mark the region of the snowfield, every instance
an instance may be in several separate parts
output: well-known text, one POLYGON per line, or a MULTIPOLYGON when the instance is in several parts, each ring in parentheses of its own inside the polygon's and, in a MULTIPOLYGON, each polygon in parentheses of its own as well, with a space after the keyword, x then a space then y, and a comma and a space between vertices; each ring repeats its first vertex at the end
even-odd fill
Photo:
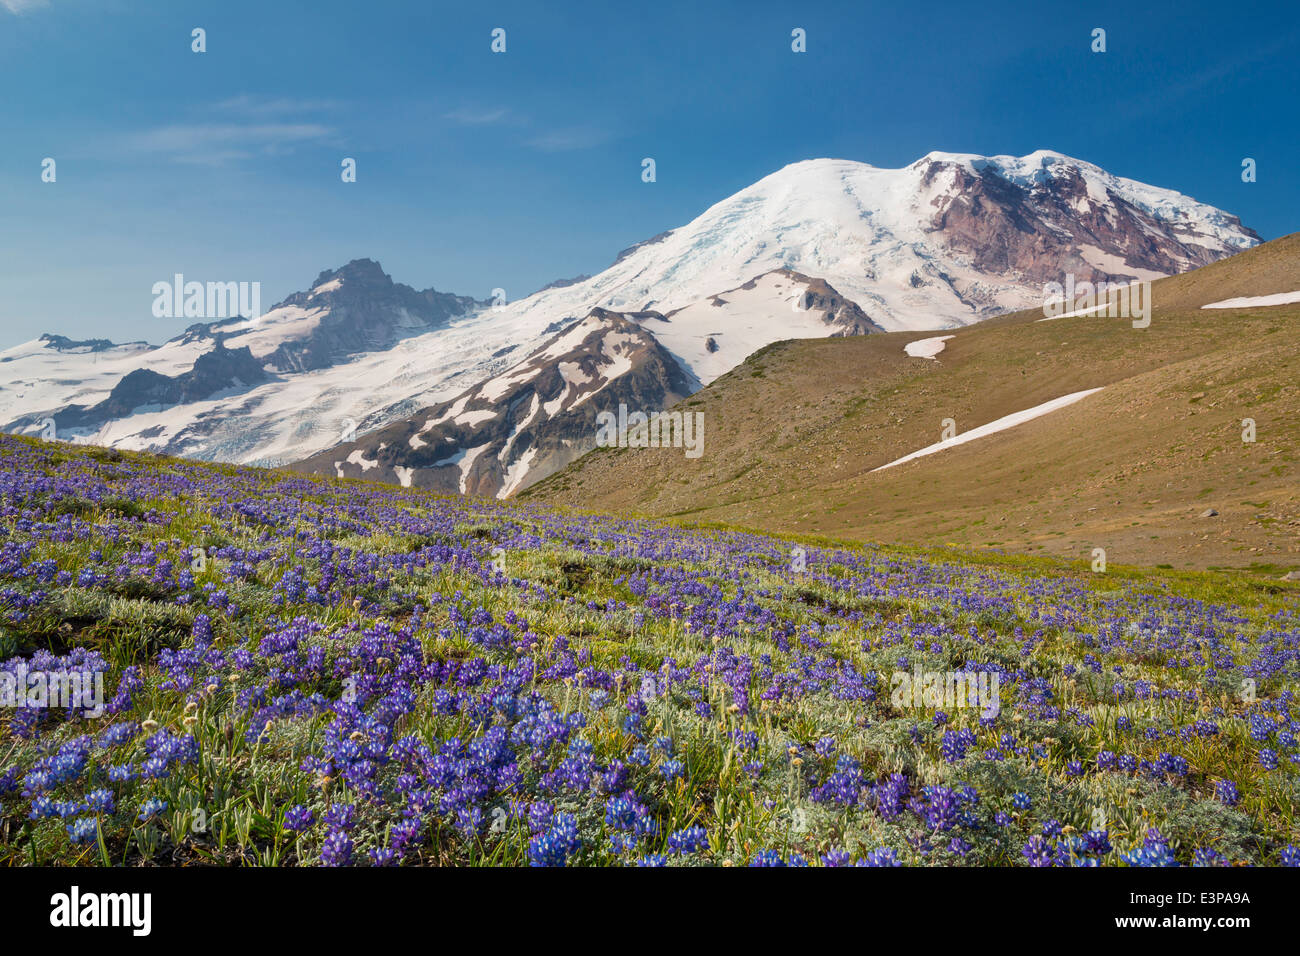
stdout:
POLYGON ((1201 309, 1231 309, 1300 303, 1300 291, 1261 296, 1231 298, 1217 302, 1203 305, 1201 309))
POLYGON ((1066 395, 1031 408, 1016 412, 943 441, 935 443, 889 463, 872 470, 874 473, 894 466, 1009 429, 1075 403, 1101 390, 1100 387, 1066 395))
POLYGON ((954 337, 950 335, 917 340, 908 343, 904 348, 905 353, 912 357, 933 359, 944 350, 946 341, 954 337))
POLYGON ((771 342, 787 339, 822 338, 836 330, 823 319, 823 313, 798 307, 810 284, 778 272, 759 276, 751 288, 738 287, 701 300, 671 313, 665 322, 646 320, 640 323, 705 385, 739 365, 754 352, 771 342))

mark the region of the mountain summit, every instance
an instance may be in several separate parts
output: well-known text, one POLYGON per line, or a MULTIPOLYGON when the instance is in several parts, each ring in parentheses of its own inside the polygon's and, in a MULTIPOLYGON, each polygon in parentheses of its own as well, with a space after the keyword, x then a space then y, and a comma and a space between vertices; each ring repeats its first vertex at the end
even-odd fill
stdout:
POLYGON ((1046 150, 1020 157, 932 153, 901 169, 883 169, 848 160, 816 159, 791 164, 713 206, 691 222, 629 252, 610 268, 589 280, 548 294, 548 304, 575 298, 612 309, 669 311, 783 267, 826 280, 888 331, 950 328, 1038 302, 1042 284, 1072 272, 1081 279, 1153 278, 1188 270, 1257 244, 1261 239, 1232 215, 1174 192, 1114 176, 1091 164, 1046 150))

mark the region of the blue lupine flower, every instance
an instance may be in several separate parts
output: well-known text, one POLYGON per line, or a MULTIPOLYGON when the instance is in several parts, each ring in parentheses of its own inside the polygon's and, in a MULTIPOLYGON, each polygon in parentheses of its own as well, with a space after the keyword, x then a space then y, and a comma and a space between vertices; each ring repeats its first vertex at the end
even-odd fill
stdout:
POLYGON ((892 848, 882 847, 871 850, 857 865, 868 867, 901 867, 902 863, 897 858, 895 852, 892 848))
POLYGON ((66 826, 71 841, 75 844, 80 844, 94 842, 98 831, 98 825, 95 817, 83 817, 66 826))
POLYGON ((1043 837, 1037 835, 1030 838, 1023 848, 1022 852, 1031 867, 1049 867, 1053 865, 1053 855, 1051 849, 1043 837))
POLYGON ((673 853, 681 855, 692 853, 708 846, 708 838, 706 830, 699 826, 691 826, 670 835, 668 839, 668 849, 673 853))
POLYGON ((1236 806, 1240 799, 1240 795, 1238 789, 1232 780, 1223 779, 1216 782, 1215 789, 1216 798, 1227 806, 1236 806))
POLYGON ((295 805, 286 810, 283 821, 284 829, 293 832, 301 832, 310 827, 314 820, 313 812, 307 807, 300 805, 295 805))
POLYGON ((578 834, 575 820, 570 814, 560 813, 555 815, 555 821, 549 830, 531 841, 528 848, 530 866, 539 867, 561 867, 566 865, 568 860, 582 846, 578 834))
POLYGON ((321 851, 321 861, 323 866, 330 867, 341 867, 350 865, 352 861, 353 843, 349 835, 343 829, 333 829, 325 838, 321 851))
POLYGON ((101 813, 112 814, 115 808, 115 800, 111 791, 101 788, 87 794, 85 800, 86 808, 101 813))

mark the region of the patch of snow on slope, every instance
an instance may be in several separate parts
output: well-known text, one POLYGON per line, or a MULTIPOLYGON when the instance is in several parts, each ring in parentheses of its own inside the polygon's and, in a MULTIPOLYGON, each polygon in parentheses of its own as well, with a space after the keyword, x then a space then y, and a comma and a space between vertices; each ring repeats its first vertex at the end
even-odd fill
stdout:
POLYGON ((560 374, 566 383, 576 386, 585 384, 591 381, 591 376, 583 370, 580 364, 575 362, 560 362, 557 367, 560 374))
POLYGON ((1238 297, 1204 305, 1201 309, 1232 309, 1300 303, 1300 290, 1295 292, 1249 297, 1238 297))
POLYGON ((490 443, 485 444, 469 449, 464 453, 460 463, 460 470, 459 489, 461 494, 467 493, 467 481, 469 472, 477 458, 488 448, 490 443))
MULTIPOLYGON (((1073 311, 1054 316, 1047 316, 1035 320, 1036 322, 1051 321, 1065 318, 1089 316, 1099 311, 1108 309, 1110 304, 1108 300, 1092 307, 1073 311)), ((1062 300, 1055 300, 1059 303, 1062 300)))
POLYGON ((295 306, 285 306, 271 311, 261 316, 243 320, 221 328, 227 335, 224 341, 227 348, 236 349, 247 346, 255 358, 267 358, 283 344, 304 339, 318 327, 322 316, 326 314, 326 308, 303 309, 295 306))
POLYGON ((485 421, 491 420, 497 416, 498 411, 494 409, 486 409, 484 410, 472 410, 464 412, 456 417, 455 424, 473 426, 485 421))
POLYGON ((463 460, 467 453, 467 449, 459 449, 454 453, 448 457, 435 462, 433 467, 441 467, 459 463, 463 460))
MULTIPOLYGON (((544 350, 534 357, 533 364, 541 364, 550 359, 558 358, 578 348, 589 334, 602 326, 602 322, 597 316, 589 316, 581 321, 576 323, 544 350)), ((546 293, 540 293, 523 302, 528 302, 546 293)))
POLYGON ((510 465, 506 471, 502 486, 497 493, 497 498, 503 499, 509 496, 522 482, 526 476, 537 453, 537 447, 531 447, 522 456, 510 465))
POLYGON ((1046 402, 1032 408, 1013 413, 944 441, 927 446, 915 452, 872 470, 879 471, 999 432, 1003 431, 1072 404, 1101 390, 1100 387, 1069 394, 1046 402))
POLYGON ((501 375, 487 381, 478 389, 477 395, 480 399, 491 402, 496 402, 514 386, 537 376, 543 367, 536 365, 529 365, 511 375, 501 375))
POLYGON ((545 403, 543 406, 548 417, 554 417, 559 411, 562 406, 564 401, 568 397, 571 387, 566 381, 563 391, 554 399, 545 403))
POLYGON ((526 417, 515 425, 498 455, 498 460, 503 462, 507 460, 510 451, 519 433, 533 421, 540 409, 540 399, 537 393, 532 393, 530 409, 526 417))
POLYGON ((336 290, 340 288, 343 282, 342 278, 337 278, 314 287, 310 292, 308 297, 310 298, 320 294, 336 290))
POLYGON ((419 431, 422 433, 462 413, 466 404, 468 403, 470 396, 466 395, 460 398, 439 416, 435 419, 428 419, 419 431))
POLYGON ((359 465, 364 472, 378 466, 378 460, 366 459, 364 450, 357 449, 347 456, 346 461, 352 464, 359 465))
POLYGON ((933 359, 945 349, 945 342, 954 337, 951 335, 916 340, 905 345, 904 350, 906 354, 912 357, 933 359))

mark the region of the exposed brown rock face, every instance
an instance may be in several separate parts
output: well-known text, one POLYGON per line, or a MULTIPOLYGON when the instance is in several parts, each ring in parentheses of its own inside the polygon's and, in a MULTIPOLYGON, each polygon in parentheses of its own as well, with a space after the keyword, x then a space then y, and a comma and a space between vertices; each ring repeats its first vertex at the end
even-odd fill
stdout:
POLYGON ((564 329, 518 365, 448 401, 292 466, 304 472, 388 481, 453 493, 503 497, 563 467, 596 446, 598 412, 617 411, 620 404, 647 412, 671 406, 696 388, 670 354, 638 322, 663 317, 656 313, 623 314, 595 308, 585 319, 564 329))
POLYGON ((836 328, 831 337, 884 332, 862 309, 858 304, 844 297, 823 279, 806 276, 792 270, 781 270, 796 280, 808 282, 808 287, 800 302, 800 308, 822 313, 826 322, 836 328))
MULTIPOLYGON (((1149 273, 1174 274, 1211 263, 1225 254, 1180 237, 1192 231, 1161 221, 1109 190, 1104 201, 1090 195, 1088 186, 1077 168, 1065 163, 1048 166, 1029 184, 1014 183, 986 167, 975 172, 959 163, 927 159, 922 184, 930 187, 940 175, 954 175, 956 187, 935 199, 930 225, 950 251, 968 258, 975 268, 991 275, 1017 276, 1035 284, 1061 280, 1063 273, 1072 272, 1081 280, 1144 278, 1149 273), (1100 254, 1091 262, 1078 250, 1092 245, 1100 254), (1098 266, 1102 256, 1115 261, 1098 266)), ((1225 221, 1258 240, 1258 235, 1241 225, 1238 218, 1224 214, 1225 221)))

